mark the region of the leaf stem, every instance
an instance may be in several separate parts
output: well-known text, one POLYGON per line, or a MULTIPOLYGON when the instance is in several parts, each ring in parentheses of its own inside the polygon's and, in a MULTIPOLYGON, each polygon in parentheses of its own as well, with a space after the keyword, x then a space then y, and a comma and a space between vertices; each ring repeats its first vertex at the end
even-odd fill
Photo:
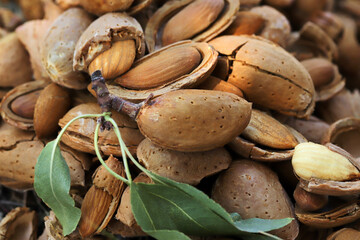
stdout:
MULTIPOLYGON (((100 128, 101 123, 97 123, 94 135, 94 144, 95 152, 100 162, 105 168, 111 174, 116 178, 122 181, 128 185, 131 183, 131 178, 130 181, 127 179, 126 179, 113 171, 112 169, 108 167, 106 163, 104 161, 100 153, 98 145, 98 136, 100 128)), ((109 115, 105 115, 105 117, 107 116, 109 115)), ((128 174, 127 171, 126 174, 128 174)), ((126 171, 126 166, 125 169, 126 171)), ((111 117, 110 119, 112 119, 111 117)))
POLYGON ((105 112, 101 114, 86 114, 78 116, 69 121, 62 129, 58 135, 55 141, 56 144, 54 145, 56 146, 60 140, 62 136, 65 132, 68 127, 75 121, 82 118, 94 118, 103 117, 112 113, 105 112))
POLYGON ((130 182, 131 184, 132 180, 131 174, 130 172, 127 159, 126 157, 128 153, 130 158, 132 157, 131 153, 129 153, 129 150, 125 155, 125 151, 128 150, 128 149, 122 138, 117 124, 114 119, 113 119, 109 116, 105 116, 105 120, 111 122, 114 128, 114 130, 119 142, 122 154, 123 161, 127 178, 130 182))

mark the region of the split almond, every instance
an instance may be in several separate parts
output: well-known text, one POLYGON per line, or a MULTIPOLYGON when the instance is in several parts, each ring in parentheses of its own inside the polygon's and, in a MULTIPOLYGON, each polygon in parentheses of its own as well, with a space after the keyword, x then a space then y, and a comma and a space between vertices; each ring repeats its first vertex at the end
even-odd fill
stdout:
POLYGON ((201 60, 201 56, 198 50, 191 46, 170 48, 164 51, 161 51, 148 61, 144 61, 114 81, 121 85, 121 86, 132 89, 146 89, 160 86, 161 85, 170 83, 180 77, 189 73, 198 66, 201 60))
POLYGON ((222 10, 224 6, 224 0, 197 0, 188 5, 172 18, 167 22, 163 31, 162 40, 163 45, 167 45, 176 42, 180 40, 188 39, 192 37, 197 33, 202 31, 210 25, 218 16, 222 10))
MULTIPOLYGON (((125 188, 125 183, 117 179, 101 165, 97 170, 94 177, 93 184, 89 191, 86 194, 82 203, 81 211, 82 215, 79 224, 79 231, 82 237, 86 237, 96 233, 100 233, 108 224, 117 208, 122 194, 125 188)), ((125 171, 123 166, 117 159, 112 156, 104 163, 106 163, 108 167, 121 176, 125 177, 125 171)))

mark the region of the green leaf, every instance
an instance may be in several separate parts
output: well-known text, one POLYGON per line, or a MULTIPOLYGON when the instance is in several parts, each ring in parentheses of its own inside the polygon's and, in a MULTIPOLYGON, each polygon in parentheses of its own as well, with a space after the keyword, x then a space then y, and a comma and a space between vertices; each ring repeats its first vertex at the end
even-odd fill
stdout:
POLYGON ((63 233, 65 236, 74 231, 80 219, 81 214, 81 210, 75 207, 75 201, 69 196, 70 184, 71 183, 69 169, 64 159, 61 154, 61 152, 56 140, 55 140, 48 143, 42 151, 38 158, 35 168, 34 188, 39 197, 52 209, 63 227, 63 233))
POLYGON ((205 194, 197 189, 187 184, 179 183, 146 171, 154 181, 154 184, 136 183, 132 182, 130 186, 131 190, 131 199, 132 209, 136 220, 145 232, 158 239, 173 239, 171 238, 159 238, 154 235, 159 231, 172 230, 179 231, 187 235, 235 235, 240 236, 244 239, 280 239, 275 236, 264 232, 280 228, 290 223, 292 219, 269 220, 257 219, 242 220, 240 216, 235 213, 231 215, 224 209, 205 194))
POLYGON ((213 200, 211 199, 205 194, 203 192, 188 184, 180 183, 170 179, 155 174, 148 171, 149 172, 145 172, 151 177, 154 182, 160 184, 170 186, 177 189, 182 191, 184 193, 191 196, 195 199, 199 201, 206 207, 230 223, 233 223, 233 220, 230 214, 221 206, 213 200))
POLYGON ((292 218, 276 219, 268 219, 252 218, 250 219, 246 219, 235 221, 234 223, 237 228, 242 231, 257 233, 260 232, 265 232, 281 228, 281 227, 285 226, 290 223, 293 219, 292 218))

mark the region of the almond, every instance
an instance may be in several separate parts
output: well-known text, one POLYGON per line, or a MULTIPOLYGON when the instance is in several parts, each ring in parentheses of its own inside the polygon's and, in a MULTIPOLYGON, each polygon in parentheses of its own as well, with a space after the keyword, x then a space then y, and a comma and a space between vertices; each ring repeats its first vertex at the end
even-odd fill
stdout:
POLYGON ((193 70, 198 66, 201 60, 201 56, 199 52, 196 48, 189 46, 180 46, 178 47, 170 48, 164 51, 161 51, 157 54, 133 68, 123 75, 115 80, 115 82, 126 88, 135 89, 147 89, 170 83, 180 77, 191 72, 193 70))

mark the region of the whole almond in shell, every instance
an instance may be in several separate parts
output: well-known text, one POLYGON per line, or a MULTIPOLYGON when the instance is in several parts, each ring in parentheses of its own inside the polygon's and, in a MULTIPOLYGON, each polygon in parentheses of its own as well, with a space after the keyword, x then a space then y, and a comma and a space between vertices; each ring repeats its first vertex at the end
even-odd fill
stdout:
POLYGON ((162 147, 174 150, 190 152, 199 151, 204 151, 223 146, 229 142, 242 132, 249 123, 251 112, 251 103, 231 93, 217 91, 207 90, 187 89, 170 92, 162 95, 150 101, 141 108, 136 118, 140 131, 154 143, 162 147))
POLYGON ((307 117, 313 112, 315 104, 315 91, 313 83, 309 74, 299 61, 297 60, 282 48, 262 38, 249 36, 221 36, 209 42, 214 48, 222 54, 232 58, 235 54, 235 59, 233 60, 232 71, 229 76, 228 81, 242 90, 246 99, 257 104, 280 112, 287 115, 291 115, 299 117, 307 117))

